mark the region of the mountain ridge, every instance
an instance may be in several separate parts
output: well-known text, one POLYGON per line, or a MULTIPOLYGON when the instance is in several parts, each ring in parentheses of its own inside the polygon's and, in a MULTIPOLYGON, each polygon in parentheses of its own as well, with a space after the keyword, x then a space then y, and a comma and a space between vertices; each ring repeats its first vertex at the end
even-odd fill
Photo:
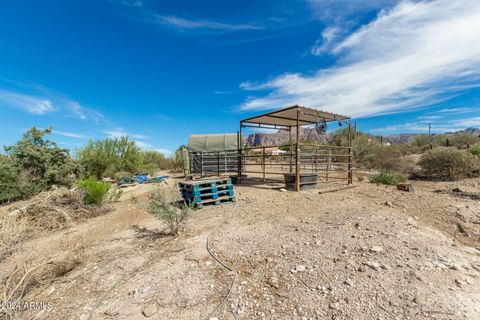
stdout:
MULTIPOLYGON (((287 144, 289 139, 289 133, 286 131, 279 131, 270 134, 264 133, 252 133, 247 136, 246 141, 250 146, 272 146, 284 144, 287 144)), ((301 128, 301 136, 302 140, 315 141, 322 143, 324 143, 331 139, 332 135, 331 133, 327 133, 319 134, 314 128, 301 128)), ((423 133, 402 133, 383 136, 384 142, 395 144, 402 144, 410 142, 417 136, 423 133)), ((443 133, 448 135, 461 132, 465 132, 473 135, 480 136, 480 128, 471 127, 467 129, 443 133)), ((292 141, 295 141, 296 134, 292 131, 292 141)))

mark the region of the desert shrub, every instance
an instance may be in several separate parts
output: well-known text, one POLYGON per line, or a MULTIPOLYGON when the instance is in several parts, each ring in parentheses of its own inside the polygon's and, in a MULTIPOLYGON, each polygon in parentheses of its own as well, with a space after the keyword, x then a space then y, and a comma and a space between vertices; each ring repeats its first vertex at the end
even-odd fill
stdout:
POLYGON ((373 169, 383 169, 395 171, 398 171, 402 169, 401 167, 402 161, 400 161, 402 154, 398 147, 394 146, 380 146, 372 150, 371 154, 366 156, 367 163, 367 167, 373 169))
POLYGON ((459 148, 464 147, 468 145, 473 145, 479 142, 480 142, 480 140, 478 137, 471 134, 467 132, 456 132, 448 137, 449 139, 449 144, 452 146, 458 147, 459 148))
MULTIPOLYGON (((382 147, 381 143, 377 141, 374 136, 358 131, 353 134, 352 144, 353 150, 353 162, 356 167, 368 168, 372 168, 372 155, 377 152, 378 149, 382 147)), ((348 146, 348 128, 337 130, 337 131, 333 133, 332 140, 333 144, 338 146, 342 146, 344 147, 348 146)))
POLYGON ((84 168, 85 172, 85 176, 94 176, 99 180, 105 176, 114 177, 116 172, 123 171, 133 173, 138 169, 141 163, 141 150, 132 139, 124 136, 119 138, 93 141, 89 141, 85 147, 78 150, 77 152, 80 162, 84 168))
POLYGON ((134 176, 130 173, 125 171, 120 171, 116 173, 115 172, 114 178, 117 180, 119 180, 126 177, 129 177, 134 176))
POLYGON ((360 182, 363 182, 365 178, 364 176, 357 176, 357 180, 360 182))
POLYGON ((164 190, 157 190, 149 195, 150 200, 148 207, 148 211, 158 218, 166 223, 170 230, 173 235, 177 235, 180 227, 182 223, 188 216, 190 212, 191 207, 185 204, 178 206, 169 198, 164 190))
POLYGON ((86 179, 79 181, 79 187, 85 191, 84 200, 84 204, 93 204, 98 205, 102 204, 105 199, 110 187, 108 183, 102 181, 98 181, 95 177, 91 177, 86 179))
POLYGON ((480 156, 480 144, 478 144, 476 145, 470 149, 470 153, 476 156, 480 156))
POLYGON ((68 186, 72 184, 76 175, 78 174, 78 166, 70 156, 68 150, 60 148, 53 142, 45 139, 46 135, 51 134, 52 130, 50 128, 43 130, 34 127, 24 133, 23 137, 13 145, 4 147, 6 154, 0 157, 0 203, 15 199, 29 197, 49 188, 54 185, 64 186, 68 186))
POLYGON ((446 180, 455 180, 469 177, 477 170, 479 170, 479 161, 471 153, 453 148, 438 147, 425 153, 420 159, 419 164, 427 177, 430 178, 446 180))
POLYGON ((113 202, 117 202, 123 193, 123 190, 120 188, 116 186, 114 187, 109 189, 109 190, 106 196, 106 201, 111 203, 113 202))
POLYGON ((173 159, 173 169, 185 172, 185 174, 188 169, 188 152, 185 145, 181 145, 175 152, 173 159))
POLYGON ((137 146, 136 142, 128 137, 124 136, 119 138, 93 141, 89 141, 86 146, 77 151, 78 158, 84 170, 85 176, 94 176, 99 180, 106 176, 119 178, 136 174, 139 172, 146 172, 153 175, 157 170, 169 169, 172 165, 172 160, 161 153, 156 151, 143 151, 137 146))
POLYGON ((433 143, 434 138, 430 135, 424 134, 418 134, 420 135, 416 135, 410 144, 413 146, 423 148, 427 146, 432 143, 433 143))
POLYGON ((139 170, 141 171, 148 172, 154 174, 155 172, 150 171, 154 171, 170 169, 173 167, 173 160, 169 157, 165 156, 164 154, 157 151, 153 151, 144 151, 142 154, 142 165, 144 169, 139 170))
POLYGON ((377 174, 375 175, 370 178, 370 182, 380 184, 391 185, 395 185, 406 180, 405 176, 400 173, 393 172, 388 170, 382 170, 377 174))
POLYGON ((145 173, 151 176, 155 176, 159 169, 157 165, 153 163, 149 163, 147 164, 143 164, 139 167, 139 171, 137 172, 145 173))
POLYGON ((0 203, 5 202, 19 198, 21 194, 18 182, 19 169, 11 158, 7 156, 0 155, 0 203))

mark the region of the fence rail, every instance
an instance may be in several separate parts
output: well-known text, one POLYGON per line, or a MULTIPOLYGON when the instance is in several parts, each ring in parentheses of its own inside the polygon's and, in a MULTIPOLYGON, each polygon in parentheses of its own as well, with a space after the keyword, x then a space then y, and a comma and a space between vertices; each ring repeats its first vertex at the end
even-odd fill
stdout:
POLYGON ((297 157, 299 151, 298 166, 300 173, 316 173, 318 181, 344 180, 352 184, 352 147, 347 147, 308 143, 300 143, 299 145, 293 144, 285 146, 267 146, 251 147, 235 150, 200 152, 189 152, 189 163, 190 173, 202 176, 215 175, 235 175, 242 176, 251 174, 265 181, 267 176, 277 176, 277 180, 282 175, 295 172, 297 157))

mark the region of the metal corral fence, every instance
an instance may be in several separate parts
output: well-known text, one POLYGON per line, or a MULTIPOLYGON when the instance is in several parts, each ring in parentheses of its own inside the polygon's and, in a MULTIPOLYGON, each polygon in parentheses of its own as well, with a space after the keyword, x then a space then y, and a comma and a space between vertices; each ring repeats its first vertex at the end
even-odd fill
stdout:
MULTIPOLYGON (((214 152, 198 152, 189 154, 190 173, 202 176, 215 175, 231 175, 242 176, 246 175, 250 178, 259 178, 263 180, 283 180, 285 174, 296 173, 297 165, 296 144, 284 146, 271 146, 247 147, 240 150, 233 150, 214 152), (278 150, 276 153, 271 150, 278 150)), ((299 148, 298 169, 301 174, 310 173, 316 174, 318 181, 343 180, 350 184, 352 183, 352 148, 329 145, 325 145, 310 143, 300 143, 299 148)))

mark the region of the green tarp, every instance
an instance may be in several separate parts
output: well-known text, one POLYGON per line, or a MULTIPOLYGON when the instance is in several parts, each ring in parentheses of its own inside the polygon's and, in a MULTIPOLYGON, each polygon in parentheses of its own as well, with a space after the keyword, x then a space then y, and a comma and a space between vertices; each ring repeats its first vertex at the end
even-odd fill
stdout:
POLYGON ((225 134, 195 134, 190 136, 188 144, 188 148, 190 151, 197 152, 216 151, 237 150, 237 133, 227 133, 225 134))

